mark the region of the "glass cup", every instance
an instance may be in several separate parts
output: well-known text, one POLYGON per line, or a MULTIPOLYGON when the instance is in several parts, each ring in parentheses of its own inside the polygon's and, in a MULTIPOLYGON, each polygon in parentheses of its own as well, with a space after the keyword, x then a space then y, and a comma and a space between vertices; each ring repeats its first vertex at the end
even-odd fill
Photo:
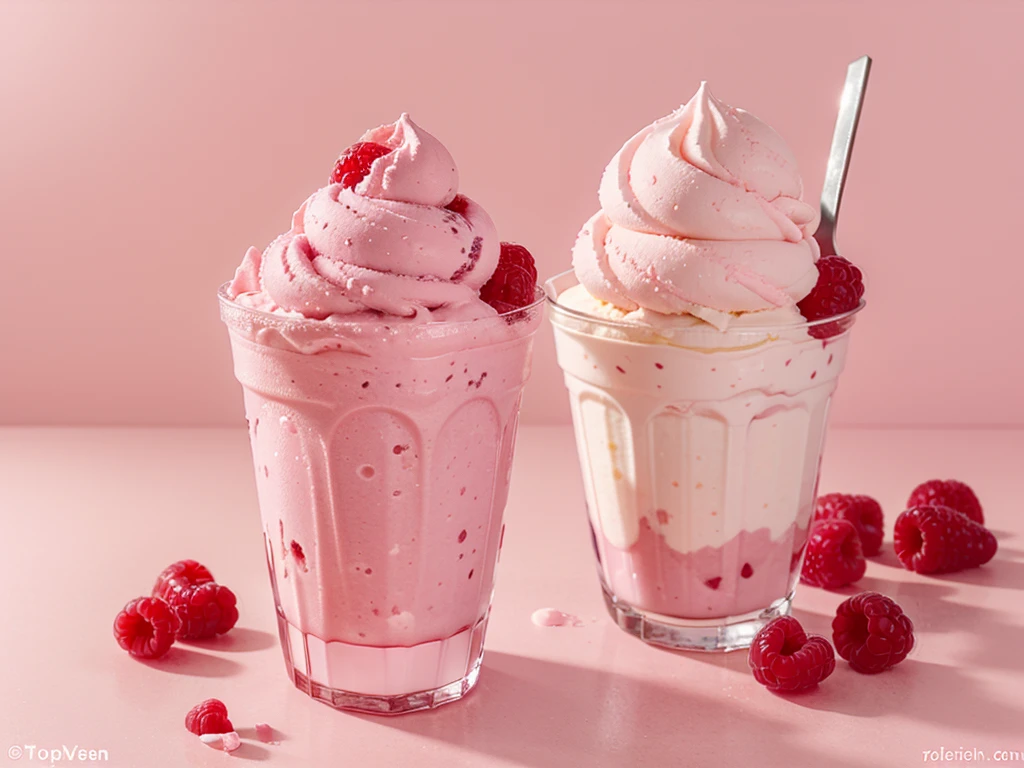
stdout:
POLYGON ((502 316, 464 322, 428 323, 337 323, 263 313, 234 303, 220 288, 221 317, 229 329, 236 377, 243 387, 269 571, 287 671, 297 688, 334 707, 378 714, 395 714, 434 707, 463 697, 477 681, 502 532, 522 390, 529 375, 533 337, 543 315, 543 294, 530 306, 502 316))
POLYGON ((559 304, 559 295, 578 282, 570 271, 547 282, 557 355, 568 389, 598 570, 607 608, 620 627, 652 644, 691 650, 731 650, 747 647, 767 620, 789 613, 813 511, 829 403, 845 361, 855 311, 826 321, 770 328, 738 327, 725 334, 705 325, 671 331, 671 339, 635 325, 590 317, 559 304))

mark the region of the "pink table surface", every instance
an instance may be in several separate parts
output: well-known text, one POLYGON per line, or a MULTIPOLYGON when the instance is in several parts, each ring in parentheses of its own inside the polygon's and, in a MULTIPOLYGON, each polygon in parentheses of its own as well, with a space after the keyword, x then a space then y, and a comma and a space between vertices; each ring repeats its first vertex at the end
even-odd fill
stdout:
MULTIPOLYGON (((830 436, 821 489, 870 493, 881 500, 891 522, 913 485, 932 476, 959 476, 976 486, 1001 545, 996 560, 982 569, 934 579, 901 570, 890 552, 872 562, 860 588, 880 590, 898 599, 918 627, 919 647, 903 665, 878 677, 859 676, 840 661, 835 674, 814 693, 784 699, 764 691, 748 674, 745 654, 709 655, 675 653, 647 646, 614 627, 604 613, 594 570, 571 434, 568 427, 526 427, 521 433, 496 598, 480 685, 466 700, 432 712, 387 719, 341 713, 306 698, 286 679, 276 637, 244 430, 0 429, 0 505, 7 544, 0 559, 3 629, 0 633, 0 755, 13 746, 105 748, 110 767, 223 766, 226 760, 270 761, 282 766, 625 766, 629 765, 908 766, 925 763, 923 750, 966 749, 1024 751, 1024 523, 1020 512, 1024 431, 834 431, 830 436), (181 557, 197 557, 238 594, 242 619, 231 635, 205 645, 177 646, 160 662, 139 663, 118 649, 111 635, 111 620, 126 600, 147 592, 161 567, 181 557), (182 728, 184 712, 205 697, 221 697, 246 742, 232 758, 209 749, 182 728), (554 607, 583 617, 583 628, 539 628, 529 618, 539 607, 554 607), (279 746, 255 742, 250 727, 264 720, 284 734, 279 746)), ((794 611, 809 631, 826 632, 835 607, 848 594, 801 588, 794 611)), ((50 765, 27 757, 0 757, 0 765, 50 765)))

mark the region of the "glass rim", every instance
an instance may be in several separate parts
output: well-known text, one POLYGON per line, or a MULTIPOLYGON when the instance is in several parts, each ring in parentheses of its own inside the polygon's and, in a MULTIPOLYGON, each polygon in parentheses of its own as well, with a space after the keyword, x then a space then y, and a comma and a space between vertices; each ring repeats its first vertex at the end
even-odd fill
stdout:
MULTIPOLYGON (((859 313, 866 305, 866 301, 862 298, 857 307, 846 312, 828 317, 799 323, 780 325, 779 324, 759 326, 754 325, 730 326, 722 331, 704 320, 705 326, 692 326, 685 329, 685 333, 748 334, 776 334, 782 331, 788 332, 816 328, 847 320, 859 313)), ((570 269, 549 278, 543 283, 546 300, 554 312, 563 314, 579 322, 590 323, 621 330, 635 331, 645 326, 641 324, 596 317, 568 307, 558 302, 558 296, 555 292, 554 283, 570 275, 575 277, 575 271, 570 269)))
MULTIPOLYGON (((249 313, 264 319, 269 323, 274 324, 284 322, 304 324, 326 330, 337 330, 349 328, 357 328, 372 324, 379 324, 379 320, 336 320, 309 318, 301 315, 279 314, 247 306, 238 302, 227 294, 227 290, 232 281, 225 281, 217 290, 218 299, 222 306, 249 313)), ((422 323, 408 323, 409 328, 467 328, 479 323, 502 321, 517 314, 530 312, 547 303, 547 295, 543 287, 539 284, 535 287, 534 300, 529 304, 497 315, 456 321, 430 321, 422 323)), ((394 316, 396 325, 411 319, 404 316, 394 316)))

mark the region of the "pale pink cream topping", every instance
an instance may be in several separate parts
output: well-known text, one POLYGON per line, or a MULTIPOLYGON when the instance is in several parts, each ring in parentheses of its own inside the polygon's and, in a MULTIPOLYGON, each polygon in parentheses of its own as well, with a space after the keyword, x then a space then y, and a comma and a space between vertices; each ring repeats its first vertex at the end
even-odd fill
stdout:
POLYGON ((601 210, 584 225, 574 249, 573 264, 579 280, 594 297, 628 311, 643 308, 666 314, 692 314, 724 329, 733 314, 794 306, 816 284, 818 249, 812 235, 819 222, 818 207, 802 201, 802 180, 794 157, 779 135, 755 116, 716 100, 704 83, 686 105, 635 134, 612 159, 604 172, 599 191, 601 210))
POLYGON ((381 143, 392 151, 374 161, 367 175, 352 189, 344 189, 341 184, 329 184, 311 195, 293 215, 291 228, 262 251, 250 247, 229 288, 229 296, 248 307, 318 319, 358 319, 367 313, 423 320, 465 320, 497 314, 477 294, 496 269, 501 247, 493 221, 481 207, 464 196, 457 199, 458 173, 453 157, 441 143, 403 114, 397 122, 368 131, 360 140, 381 143))

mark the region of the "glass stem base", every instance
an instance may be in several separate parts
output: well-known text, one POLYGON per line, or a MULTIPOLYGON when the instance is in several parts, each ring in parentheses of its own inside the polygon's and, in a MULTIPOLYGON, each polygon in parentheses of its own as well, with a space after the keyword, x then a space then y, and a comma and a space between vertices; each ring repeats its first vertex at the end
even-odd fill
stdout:
POLYGON ((635 608, 616 597, 604 583, 603 578, 601 583, 605 604, 610 615, 620 628, 650 644, 680 650, 710 652, 724 652, 749 648, 757 632, 772 619, 789 614, 793 597, 792 593, 774 602, 763 610, 742 615, 704 620, 669 617, 635 608))

